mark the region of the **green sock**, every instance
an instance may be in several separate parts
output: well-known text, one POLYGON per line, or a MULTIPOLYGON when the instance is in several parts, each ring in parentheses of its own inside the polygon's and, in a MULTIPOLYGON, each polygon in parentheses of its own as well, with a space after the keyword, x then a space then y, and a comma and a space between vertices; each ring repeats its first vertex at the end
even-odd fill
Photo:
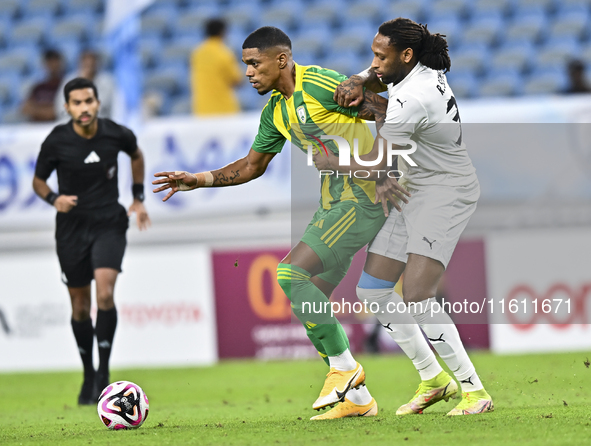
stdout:
POLYGON ((305 270, 293 265, 279 263, 277 270, 277 276, 278 282, 290 300, 293 311, 306 328, 310 339, 322 355, 333 356, 339 355, 349 348, 349 342, 344 330, 336 318, 331 314, 328 298, 310 280, 310 274, 305 270), (323 346, 323 352, 319 348, 319 343, 323 346), (315 342, 311 334, 320 342, 315 342))

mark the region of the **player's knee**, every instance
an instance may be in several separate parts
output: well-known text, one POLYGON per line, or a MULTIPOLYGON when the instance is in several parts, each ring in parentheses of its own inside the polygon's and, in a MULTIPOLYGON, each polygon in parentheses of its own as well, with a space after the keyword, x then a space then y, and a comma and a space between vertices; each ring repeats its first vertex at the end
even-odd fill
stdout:
POLYGON ((86 302, 82 299, 73 299, 72 302, 72 318, 77 321, 82 321, 87 320, 90 316, 90 301, 86 302))
POLYGON ((421 288, 417 287, 418 288, 407 287, 406 289, 403 285, 403 299, 406 304, 420 302, 428 299, 434 296, 435 290, 430 290, 425 288, 421 288))
POLYGON ((100 310, 108 310, 114 307, 114 292, 113 288, 107 288, 97 292, 97 305, 100 310))

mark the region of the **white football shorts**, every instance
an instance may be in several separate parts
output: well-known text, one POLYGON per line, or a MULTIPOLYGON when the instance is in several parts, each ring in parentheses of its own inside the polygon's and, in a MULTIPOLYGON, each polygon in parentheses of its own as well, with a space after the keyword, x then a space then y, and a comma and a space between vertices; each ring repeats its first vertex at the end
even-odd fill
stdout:
POLYGON ((406 187, 411 194, 408 204, 401 203, 401 213, 393 208, 383 226, 370 245, 368 251, 377 254, 406 263, 410 253, 422 255, 440 261, 446 269, 460 237, 476 207, 480 192, 479 184, 477 180, 467 186, 458 187, 452 186, 430 186, 419 189, 406 187))

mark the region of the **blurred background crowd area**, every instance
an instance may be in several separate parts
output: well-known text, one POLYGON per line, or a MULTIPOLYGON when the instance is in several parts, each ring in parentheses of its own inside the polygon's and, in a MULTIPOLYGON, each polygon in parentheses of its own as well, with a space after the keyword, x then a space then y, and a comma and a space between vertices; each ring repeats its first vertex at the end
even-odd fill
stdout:
MULTIPOLYGON (((192 113, 191 55, 205 38, 206 21, 220 17, 227 25, 222 37, 239 62, 242 42, 251 31, 263 25, 277 25, 291 36, 296 63, 320 65, 350 75, 363 70, 371 63, 370 45, 380 23, 401 16, 427 24, 430 31, 447 35, 452 63, 448 78, 456 96, 464 98, 502 97, 581 92, 589 91, 589 74, 584 68, 591 63, 591 0, 318 0, 156 0, 142 13, 139 46, 142 69, 138 81, 142 83, 146 114, 150 116, 182 115, 192 113)), ((103 76, 100 91, 111 88, 108 74, 113 68, 112 56, 103 36, 105 0, 0 0, 0 123, 55 120, 60 114, 27 104, 35 85, 46 82, 55 90, 76 72, 103 76)), ((260 109, 266 99, 257 95, 246 81, 234 86, 240 109, 244 111, 260 109)))

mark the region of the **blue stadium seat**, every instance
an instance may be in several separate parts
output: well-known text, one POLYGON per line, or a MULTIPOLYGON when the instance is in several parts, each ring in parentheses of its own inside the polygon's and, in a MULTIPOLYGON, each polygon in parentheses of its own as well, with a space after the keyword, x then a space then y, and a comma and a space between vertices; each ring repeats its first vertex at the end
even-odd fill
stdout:
POLYGON ((536 71, 526 78, 523 89, 523 93, 527 95, 556 94, 564 90, 568 84, 568 79, 565 68, 554 68, 536 71))
POLYGON ((182 84, 186 82, 186 80, 181 78, 186 77, 186 73, 180 72, 174 68, 157 68, 144 74, 144 90, 149 91, 153 90, 158 91, 165 95, 174 95, 180 89, 182 84))
POLYGON ((425 20, 426 23, 428 23, 446 18, 453 17, 462 19, 467 13, 467 6, 469 2, 466 0, 434 0, 427 9, 425 20))
POLYGON ((450 51, 450 55, 453 72, 464 72, 469 71, 477 74, 482 72, 489 63, 491 56, 491 52, 485 44, 474 44, 467 42, 457 48, 450 51))
MULTIPOLYGON (((477 94, 478 80, 476 74, 470 71, 465 71, 457 72, 452 68, 452 72, 446 73, 447 80, 456 98, 469 98, 474 96, 477 94)), ((452 61, 452 67, 453 67, 453 59, 452 61)))
POLYGON ((506 31, 502 34, 504 42, 522 42, 520 41, 536 42, 541 36, 543 31, 545 31, 549 26, 548 18, 545 14, 532 13, 514 17, 507 25, 506 31))
POLYGON ((233 51, 234 51, 238 58, 241 59, 242 45, 246 38, 254 29, 245 28, 234 26, 228 30, 228 32, 225 37, 225 42, 228 47, 233 51))
POLYGON ((302 4, 288 1, 284 1, 282 0, 265 6, 262 10, 262 15, 260 16, 256 27, 269 25, 278 27, 289 34, 291 29, 302 15, 304 11, 302 4))
POLYGON ((355 53, 349 52, 342 52, 340 53, 333 53, 323 59, 325 60, 318 64, 325 68, 327 68, 348 76, 359 73, 365 69, 370 65, 371 61, 364 58, 360 57, 355 53))
POLYGON ((172 64, 176 64, 181 63, 188 64, 192 50, 196 47, 197 43, 195 40, 189 38, 187 39, 178 39, 167 44, 162 47, 160 54, 157 60, 158 65, 164 68, 172 64))
POLYGON ((539 69, 543 69, 558 66, 563 67, 571 59, 577 57, 580 51, 580 44, 576 38, 565 38, 564 39, 550 40, 541 48, 537 52, 535 60, 535 66, 539 69))
POLYGON ((324 30, 328 26, 338 25, 338 23, 342 18, 347 7, 347 3, 343 0, 321 0, 321 1, 310 3, 305 9, 303 17, 304 18, 303 25, 305 27, 310 27, 310 23, 317 29, 323 28, 324 30), (324 27, 320 25, 324 23, 324 27))
POLYGON ((30 69, 30 67, 39 56, 36 51, 34 54, 32 51, 25 51, 21 48, 6 51, 0 55, 0 73, 11 73, 19 75, 25 75, 30 69))
POLYGON ((169 114, 173 116, 186 115, 190 115, 192 110, 191 109, 191 98, 184 95, 180 95, 173 100, 170 106, 169 114))
POLYGON ((354 24, 359 21, 364 22, 369 22, 375 26, 380 24, 384 20, 381 20, 385 7, 386 2, 379 0, 373 0, 370 2, 353 2, 346 6, 342 15, 343 19, 349 24, 354 24))
POLYGON ((139 47, 140 57, 142 66, 144 69, 151 68, 155 65, 157 60, 160 56, 162 49, 162 39, 156 36, 146 36, 142 35, 140 38, 139 47))
POLYGON ((178 3, 184 4, 187 8, 191 8, 210 5, 213 3, 217 3, 216 2, 212 2, 212 0, 186 0, 182 1, 182 0, 178 3))
POLYGON ((21 79, 19 75, 15 73, 4 73, 0 70, 0 105, 10 105, 13 101, 13 94, 18 88, 21 79))
POLYGON ((170 28, 174 27, 174 24, 176 20, 176 15, 170 14, 171 15, 163 14, 153 14, 149 15, 145 14, 141 16, 141 35, 146 37, 151 36, 162 39, 166 36, 170 28))
POLYGON ((24 44, 40 44, 44 38, 46 34, 50 24, 49 20, 39 17, 28 20, 23 20, 18 23, 12 28, 9 40, 9 46, 12 47, 24 44))
POLYGON ((2 0, 0 3, 0 17, 5 18, 12 19, 18 12, 20 10, 21 2, 20 0, 2 0))
POLYGON ((219 3, 209 1, 211 2, 207 2, 199 4, 188 4, 184 10, 182 10, 181 15, 192 14, 200 14, 207 18, 217 17, 221 14, 223 9, 219 3))
POLYGON ((591 16, 588 8, 575 8, 573 9, 563 10, 553 19, 550 32, 550 37, 555 38, 569 37, 580 38, 591 26, 591 16))
POLYGON ((470 21, 462 35, 462 41, 490 46, 496 43, 498 38, 504 29, 505 21, 498 15, 492 15, 489 17, 479 17, 474 20, 470 21))
POLYGON ((509 42, 504 44, 493 53, 490 65, 491 69, 496 70, 504 70, 504 69, 521 71, 525 70, 534 63, 534 58, 536 53, 534 45, 530 42, 525 41, 521 42, 509 42))
POLYGON ((513 4, 513 0, 474 0, 468 3, 468 9, 470 16, 484 16, 492 13, 496 14, 499 13, 503 15, 507 14, 510 10, 513 4))
POLYGON ((425 16, 431 2, 430 0, 401 0, 399 1, 391 1, 386 7, 382 16, 382 20, 385 21, 400 17, 408 18, 420 23, 424 21, 425 16))
POLYGON ((480 84, 478 87, 478 96, 484 97, 503 96, 513 96, 518 94, 522 91, 523 79, 517 71, 507 70, 490 72, 480 84))
POLYGON ((12 27, 12 20, 9 18, 0 16, 0 48, 8 41, 12 27))
POLYGON ((75 14, 83 12, 102 12, 104 8, 104 3, 107 3, 103 0, 64 0, 63 7, 67 14, 75 14))
POLYGON ((41 15, 56 15, 60 9, 62 0, 28 0, 27 2, 23 2, 24 6, 22 12, 24 17, 31 17, 41 15))
POLYGON ((318 56, 327 50, 327 43, 331 41, 332 37, 332 33, 327 29, 315 29, 317 30, 302 29, 295 39, 292 39, 292 46, 294 55, 305 53, 310 53, 318 56))
POLYGON ((552 11, 553 8, 554 0, 516 0, 513 9, 515 15, 522 15, 530 13, 544 13, 546 14, 552 11))
POLYGON ((428 30, 432 33, 439 33, 445 35, 449 46, 451 47, 459 43, 462 39, 462 28, 463 26, 461 20, 456 17, 450 16, 445 18, 437 19, 428 22, 428 30))
POLYGON ((315 65, 319 65, 321 58, 317 54, 309 52, 303 51, 294 52, 294 59, 297 64, 304 66, 315 65))
POLYGON ((3 124, 16 124, 21 123, 26 121, 25 117, 21 114, 20 109, 20 104, 14 103, 10 107, 4 108, 2 116, 0 120, 3 124))
POLYGON ((245 2, 243 3, 237 4, 224 9, 221 15, 227 22, 229 32, 236 28, 247 30, 249 34, 255 29, 254 25, 257 21, 263 10, 257 3, 250 4, 245 2))
POLYGON ((75 15, 71 15, 57 22, 54 22, 53 26, 48 34, 48 40, 53 44, 60 44, 63 42, 71 42, 73 41, 81 43, 85 39, 87 35, 92 35, 92 31, 95 21, 94 16, 86 14, 79 14, 75 15))
POLYGON ((356 53, 366 52, 370 52, 371 43, 377 31, 375 25, 367 23, 343 28, 341 31, 334 34, 330 43, 330 51, 334 54, 339 54, 348 51, 356 53))
POLYGON ((176 37, 191 37, 200 39, 203 37, 205 24, 208 19, 213 18, 217 16, 217 8, 211 8, 207 7, 197 8, 197 7, 182 13, 174 25, 173 34, 176 37))

